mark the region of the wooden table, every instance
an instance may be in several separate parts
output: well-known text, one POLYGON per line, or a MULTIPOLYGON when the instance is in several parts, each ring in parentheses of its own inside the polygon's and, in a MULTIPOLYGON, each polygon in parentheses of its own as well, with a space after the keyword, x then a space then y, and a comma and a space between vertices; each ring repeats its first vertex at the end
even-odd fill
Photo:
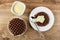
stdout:
MULTIPOLYGON (((43 33, 45 36, 46 40, 60 40, 60 17, 59 19, 60 15, 60 0, 55 0, 56 2, 52 3, 54 2, 47 2, 43 0, 19 0, 25 3, 26 5, 26 9, 24 15, 18 18, 24 18, 26 21, 28 25, 26 26, 28 27, 27 31, 24 35, 19 37, 15 37, 9 34, 11 33, 8 32, 7 25, 8 27, 8 22, 12 19, 10 18, 17 17, 16 15, 11 14, 10 7, 11 9, 11 4, 13 4, 9 2, 13 2, 14 0, 7 1, 7 2, 3 0, 1 1, 0 2, 0 28, 2 28, 2 30, 0 30, 0 34, 1 32, 3 36, 4 35, 10 39, 11 40, 40 40, 39 37, 39 35, 37 31, 36 31, 30 26, 29 22, 28 18, 29 20, 28 16, 29 18, 29 15, 33 8, 40 6, 45 6, 51 9, 53 13, 55 18, 55 22, 52 28, 49 30, 43 33), (9 3, 7 3, 8 1, 9 3)), ((2 37, 0 37, 0 40, 2 40, 2 37)))

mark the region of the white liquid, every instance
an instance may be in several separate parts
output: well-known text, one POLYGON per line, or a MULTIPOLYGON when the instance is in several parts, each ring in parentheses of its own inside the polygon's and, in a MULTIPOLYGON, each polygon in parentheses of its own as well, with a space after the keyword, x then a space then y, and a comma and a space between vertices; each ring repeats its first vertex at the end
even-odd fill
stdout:
POLYGON ((13 9, 16 14, 20 14, 24 9, 23 5, 22 5, 18 3, 15 4, 13 9))

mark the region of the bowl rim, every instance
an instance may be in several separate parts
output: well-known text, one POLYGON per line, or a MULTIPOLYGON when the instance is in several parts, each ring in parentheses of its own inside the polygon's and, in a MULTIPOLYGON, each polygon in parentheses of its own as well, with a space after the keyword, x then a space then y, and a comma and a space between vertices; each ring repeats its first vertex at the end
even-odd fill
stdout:
POLYGON ((12 14, 19 16, 22 16, 24 13, 26 8, 26 4, 22 3, 24 2, 18 1, 16 1, 12 3, 11 10, 12 14), (15 13, 13 9, 13 8, 16 3, 18 3, 22 5, 23 5, 24 9, 20 14, 15 14, 15 13))

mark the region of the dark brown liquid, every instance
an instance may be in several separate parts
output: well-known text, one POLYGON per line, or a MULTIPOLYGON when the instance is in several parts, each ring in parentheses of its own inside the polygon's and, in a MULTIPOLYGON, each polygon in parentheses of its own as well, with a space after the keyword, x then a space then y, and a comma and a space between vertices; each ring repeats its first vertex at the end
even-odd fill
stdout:
POLYGON ((22 19, 16 18, 15 18, 11 20, 9 24, 9 29, 14 35, 15 36, 21 34, 25 31, 26 27, 25 23, 22 19))
POLYGON ((45 20, 43 23, 37 22, 35 23, 39 26, 46 26, 49 22, 49 18, 48 14, 47 14, 44 12, 39 12, 39 13, 35 15, 35 19, 36 18, 39 16, 44 16, 45 20))

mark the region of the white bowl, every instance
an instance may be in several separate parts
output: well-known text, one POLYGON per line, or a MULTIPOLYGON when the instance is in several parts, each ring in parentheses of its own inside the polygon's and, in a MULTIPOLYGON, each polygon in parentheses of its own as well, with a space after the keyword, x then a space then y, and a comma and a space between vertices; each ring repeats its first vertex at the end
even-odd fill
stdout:
POLYGON ((12 14, 14 14, 18 16, 24 15, 23 14, 26 8, 26 6, 23 2, 17 1, 15 1, 12 5, 11 10, 12 14), (24 9, 21 13, 17 14, 15 13, 13 9, 16 3, 20 3, 18 4, 23 5, 24 9))
POLYGON ((32 10, 29 17, 29 21, 31 25, 34 29, 38 31, 38 29, 37 29, 35 24, 32 22, 31 23, 32 18, 31 17, 40 12, 44 12, 48 14, 49 18, 50 19, 48 24, 46 26, 40 27, 42 26, 37 26, 41 32, 47 31, 47 30, 51 29, 54 23, 54 16, 52 12, 49 8, 41 6, 39 7, 38 7, 32 10))
MULTIPOLYGON (((25 20, 21 18, 18 19, 22 19, 25 23, 26 27, 25 31, 21 34, 15 36, 21 36, 25 34, 27 30, 27 24, 25 20)), ((10 32, 12 31, 9 30, 9 23, 11 22, 9 22, 7 27, 8 31, 10 34, 10 35, 14 36, 14 34, 10 32)), ((10 21, 15 18, 19 18, 17 17, 15 17, 10 20, 10 21)))

